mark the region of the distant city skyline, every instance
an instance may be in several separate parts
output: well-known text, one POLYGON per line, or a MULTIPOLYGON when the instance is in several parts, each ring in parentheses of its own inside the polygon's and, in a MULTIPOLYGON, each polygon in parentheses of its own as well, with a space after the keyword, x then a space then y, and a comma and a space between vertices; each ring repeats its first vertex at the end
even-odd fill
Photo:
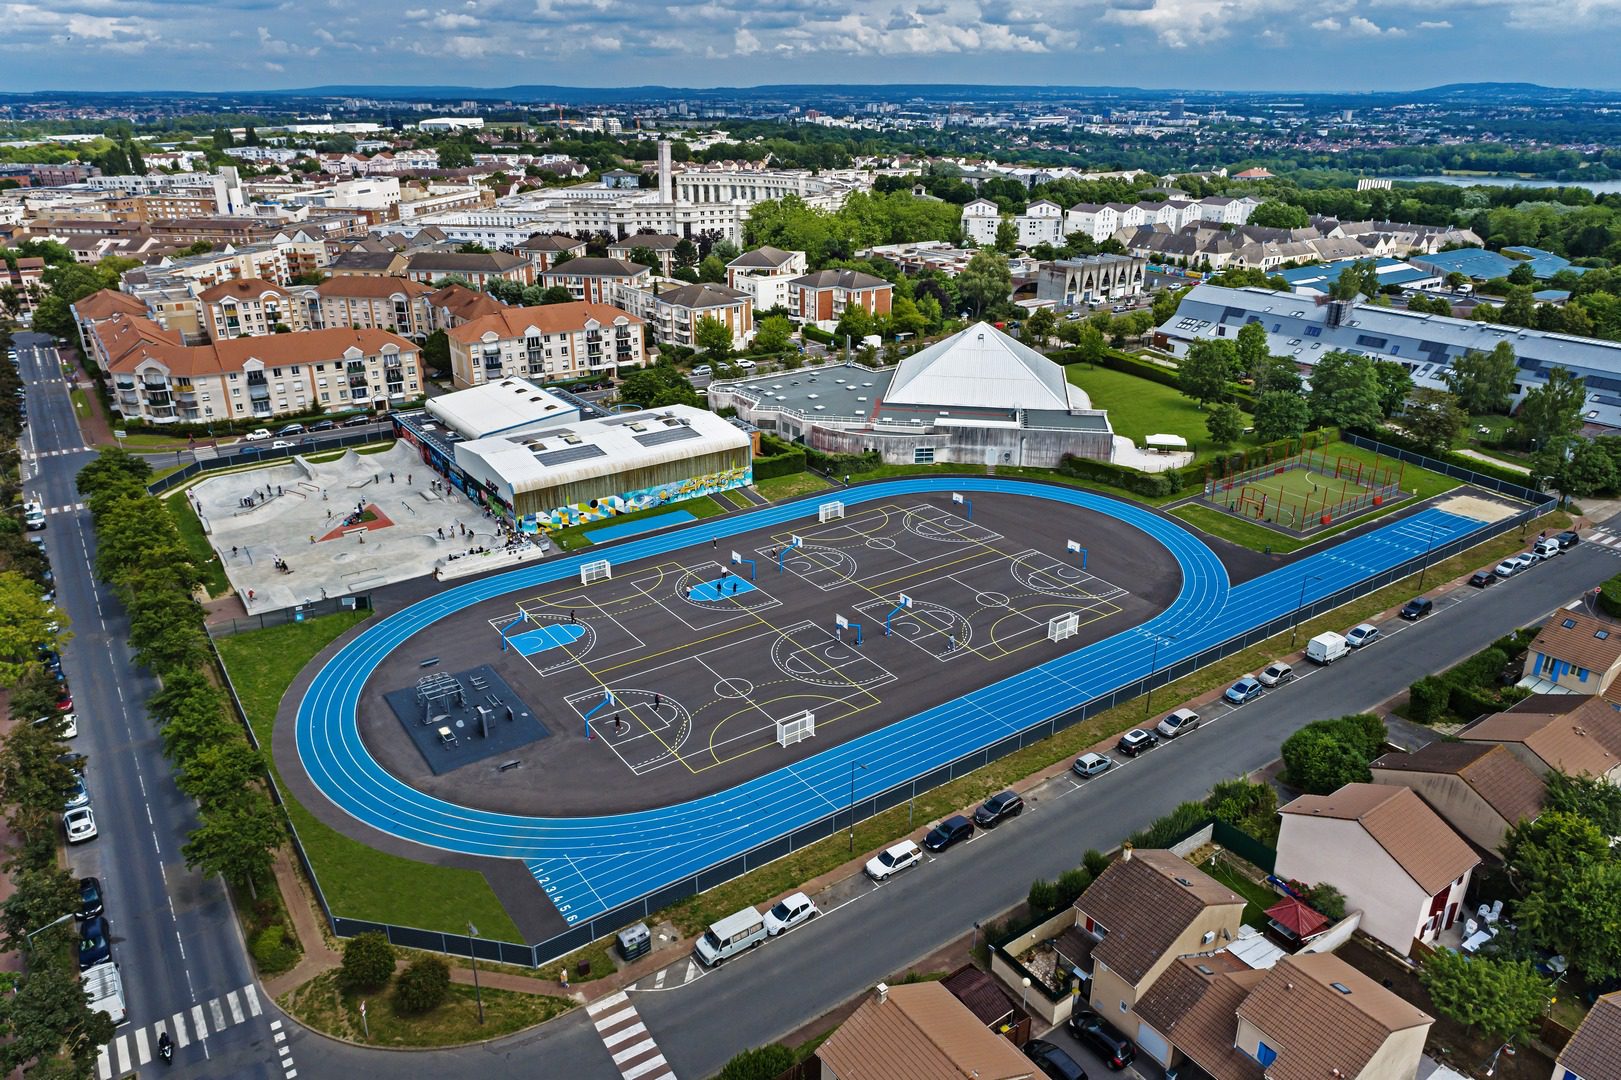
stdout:
POLYGON ((1586 0, 1554 5, 1501 0, 1437 0, 1418 9, 1389 0, 1330 0, 1307 8, 1274 0, 897 0, 705 0, 690 6, 659 0, 448 0, 386 5, 378 0, 52 0, 51 4, 0 2, 7 33, 7 63, 0 90, 273 90, 332 84, 449 84, 486 87, 539 83, 603 88, 654 83, 693 88, 781 83, 963 83, 1282 91, 1407 90, 1454 82, 1523 81, 1555 86, 1593 85, 1583 74, 1611 80, 1610 33, 1621 20, 1621 0, 1586 0))

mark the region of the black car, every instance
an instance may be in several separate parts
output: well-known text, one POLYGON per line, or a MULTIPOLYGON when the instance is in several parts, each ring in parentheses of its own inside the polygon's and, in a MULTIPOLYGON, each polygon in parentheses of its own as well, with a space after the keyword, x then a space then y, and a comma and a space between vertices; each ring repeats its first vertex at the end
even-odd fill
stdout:
POLYGON ((1134 756, 1157 745, 1160 737, 1153 731, 1140 728, 1135 728, 1124 733, 1117 743, 1116 749, 1125 756, 1134 756))
POLYGON ((1024 1045, 1024 1052, 1041 1070, 1050 1080, 1086 1080, 1087 1074, 1083 1067, 1061 1048, 1054 1044, 1040 1039, 1033 1039, 1024 1045))
POLYGON ((105 917, 98 915, 85 921, 80 927, 79 967, 82 971, 111 960, 110 937, 110 929, 105 917))
POLYGON ((1009 789, 994 795, 975 811, 973 818, 974 824, 983 828, 993 828, 1005 819, 1018 816, 1024 808, 1022 797, 1009 789))
POLYGON ((1417 597, 1408 601, 1398 613, 1403 620, 1414 621, 1429 613, 1433 608, 1433 601, 1425 597, 1417 597))
POLYGON ((1134 1061, 1135 1053, 1132 1043, 1098 1014, 1089 1010, 1076 1010, 1068 1022, 1069 1030, 1077 1040, 1091 1047, 1104 1061, 1110 1070, 1123 1069, 1134 1061))
POLYGON ((310 425, 308 429, 309 433, 315 433, 329 431, 337 429, 338 425, 336 421, 330 420, 323 420, 310 425))
POLYGON ((104 902, 99 879, 95 877, 84 877, 79 880, 80 899, 76 914, 78 919, 85 920, 104 914, 104 902))
POLYGON ((366 426, 374 423, 376 418, 368 415, 362 415, 343 420, 342 427, 349 427, 366 426))
POLYGON ((953 815, 940 823, 936 828, 930 831, 923 841, 923 847, 932 852, 939 852, 971 836, 975 830, 974 824, 962 815, 953 815))
POLYGON ((1475 571, 1468 580, 1468 584, 1477 588, 1485 588, 1495 584, 1498 579, 1496 574, 1490 570, 1475 571))
POLYGON ((1577 545, 1580 541, 1579 535, 1574 531, 1564 531, 1557 534, 1555 538, 1559 544, 1562 551, 1577 545))

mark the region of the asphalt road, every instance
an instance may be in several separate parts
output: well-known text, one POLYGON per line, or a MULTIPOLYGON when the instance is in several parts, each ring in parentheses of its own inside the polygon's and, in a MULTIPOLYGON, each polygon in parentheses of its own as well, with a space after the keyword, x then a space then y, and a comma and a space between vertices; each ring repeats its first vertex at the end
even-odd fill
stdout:
POLYGON ((243 990, 252 980, 251 966, 220 880, 193 875, 184 864, 180 846, 195 821, 194 805, 179 793, 144 705, 157 683, 133 665, 127 643, 128 619, 114 595, 92 575, 96 539, 74 483, 75 472, 93 457, 83 446, 58 360, 46 336, 22 332, 16 338, 21 372, 28 386, 29 425, 23 436, 25 492, 48 508, 48 526, 42 534, 55 572, 59 605, 66 611, 74 637, 64 649, 64 669, 73 694, 79 733, 71 748, 88 756, 87 775, 99 836, 67 850, 68 863, 78 875, 97 875, 102 881, 116 960, 123 979, 129 1014, 105 1060, 109 1073, 140 1067, 155 1050, 157 1022, 176 1032, 175 1015, 183 1013, 185 1045, 177 1051, 173 1074, 188 1077, 286 1077, 268 1025, 280 1015, 263 999, 256 1017, 243 990), (199 1040, 198 1015, 208 1034, 199 1040))

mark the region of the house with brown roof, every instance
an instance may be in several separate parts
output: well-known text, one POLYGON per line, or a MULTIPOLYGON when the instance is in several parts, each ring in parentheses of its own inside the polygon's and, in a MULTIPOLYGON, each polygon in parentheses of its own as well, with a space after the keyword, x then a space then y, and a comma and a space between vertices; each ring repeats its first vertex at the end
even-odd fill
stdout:
POLYGON ((754 335, 754 306, 752 293, 715 283, 690 284, 670 279, 654 279, 648 287, 619 286, 614 290, 615 304, 645 320, 658 343, 697 347, 698 323, 706 317, 720 322, 731 332, 733 348, 742 350, 754 335))
POLYGON ((644 248, 652 254, 657 262, 652 268, 656 274, 667 276, 675 269, 674 254, 676 248, 684 238, 679 236, 666 234, 641 233, 626 237, 607 246, 607 256, 632 262, 632 252, 638 248, 644 248))
POLYGON ((1282 807, 1275 875, 1311 885, 1330 883, 1344 895, 1348 909, 1363 911, 1360 928, 1405 957, 1416 940, 1429 943, 1456 921, 1473 870, 1481 858, 1410 787, 1358 782, 1346 785, 1330 795, 1305 795, 1282 807))
POLYGON ((1585 775, 1621 785, 1621 712, 1604 698, 1572 698, 1567 695, 1541 695, 1526 699, 1507 711, 1480 719, 1458 733, 1459 740, 1500 744, 1541 777, 1555 769, 1571 775, 1585 775), (1575 708, 1566 708, 1572 700, 1578 702, 1575 708))
POLYGON ((1414 1080, 1433 1018, 1330 953, 1303 953, 1283 957, 1270 969, 1250 970, 1225 957, 1183 959, 1169 968, 1140 1002, 1139 1049, 1169 1069, 1190 1063, 1217 1080, 1414 1080))
POLYGON ((357 246, 334 257, 324 269, 331 275, 402 276, 407 265, 407 256, 402 252, 393 250, 379 251, 366 250, 357 246))
POLYGON ((585 242, 563 233, 537 233, 514 247, 514 252, 530 262, 537 274, 572 258, 585 257, 588 248, 585 242))
POLYGON ((73 302, 69 306, 77 328, 82 350, 87 357, 93 357, 94 327, 120 314, 145 318, 149 310, 144 302, 126 293, 112 289, 103 289, 73 302))
MULTIPOLYGON (((1611 687, 1621 669, 1621 626, 1576 610, 1560 610, 1547 620, 1528 649, 1521 684, 1538 693, 1563 693, 1610 696, 1611 687)), ((1617 686, 1611 699, 1621 704, 1621 686, 1617 686)))
POLYGON ((624 259, 587 257, 571 259, 561 264, 555 264, 549 269, 537 275, 538 283, 544 288, 561 287, 567 290, 575 299, 593 303, 617 303, 617 288, 622 287, 642 287, 650 281, 650 268, 624 259))
POLYGON ((329 278, 305 291, 311 326, 324 327, 380 328, 399 335, 420 339, 431 333, 434 325, 428 299, 435 291, 427 284, 402 278, 341 275, 329 278))
POLYGON ((609 376, 620 369, 645 366, 643 320, 616 307, 603 304, 574 302, 526 307, 509 306, 446 331, 455 387, 461 389, 516 376, 545 381, 557 381, 595 375, 609 376))
POLYGON ((460 284, 450 284, 431 292, 426 298, 430 320, 430 332, 449 329, 481 317, 499 312, 507 305, 486 293, 470 289, 460 284))
POLYGON ((204 328, 210 339, 216 341, 275 333, 279 327, 300 331, 309 328, 305 306, 296 302, 291 292, 282 286, 256 278, 226 280, 202 290, 197 297, 202 307, 204 328))
POLYGON ((1495 856, 1500 850, 1507 830, 1525 820, 1533 820, 1541 813, 1546 789, 1539 775, 1502 745, 1493 743, 1440 741, 1411 752, 1385 754, 1370 765, 1373 783, 1409 787, 1423 799, 1452 829, 1482 851, 1495 856))
POLYGON ((893 287, 890 282, 870 274, 852 270, 827 269, 791 279, 787 284, 789 315, 803 323, 811 323, 824 330, 833 330, 849 307, 861 307, 871 316, 888 315, 891 309, 893 287))
POLYGON ((1600 996, 1571 1039, 1557 1056, 1551 1080, 1621 1080, 1621 991, 1600 996))
POLYGON ((815 1051, 819 1080, 1040 1080, 1036 1066, 1010 1042, 981 1024, 967 1007, 937 982, 924 982, 879 988, 815 1051))
POLYGON ((475 253, 455 251, 426 250, 407 253, 404 276, 414 281, 429 283, 448 277, 458 278, 481 290, 494 280, 508 280, 525 287, 535 282, 534 267, 525 258, 506 252, 475 253))

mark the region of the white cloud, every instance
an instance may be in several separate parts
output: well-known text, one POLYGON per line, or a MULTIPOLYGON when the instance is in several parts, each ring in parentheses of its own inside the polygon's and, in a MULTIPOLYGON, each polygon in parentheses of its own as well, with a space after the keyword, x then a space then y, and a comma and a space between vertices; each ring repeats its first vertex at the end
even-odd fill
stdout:
POLYGON ((1443 30, 1452 29, 1452 22, 1445 20, 1439 20, 1437 21, 1424 21, 1417 23, 1415 28, 1421 30, 1443 30))
POLYGON ((734 54, 741 56, 752 55, 761 51, 761 43, 759 38, 746 27, 741 27, 734 33, 734 54))

